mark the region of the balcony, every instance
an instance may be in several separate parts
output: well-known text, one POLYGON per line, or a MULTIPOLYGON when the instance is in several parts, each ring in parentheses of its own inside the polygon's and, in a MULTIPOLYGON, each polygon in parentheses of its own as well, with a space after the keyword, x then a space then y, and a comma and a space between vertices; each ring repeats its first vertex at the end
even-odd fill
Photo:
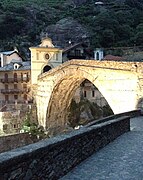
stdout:
POLYGON ((1 93, 6 94, 15 94, 22 93, 26 93, 30 92, 30 88, 26 89, 1 89, 1 93))
POLYGON ((18 82, 16 83, 21 82, 29 82, 30 78, 29 77, 27 78, 23 78, 23 80, 20 76, 19 78, 10 78, 4 79, 6 78, 0 79, 1 84, 2 83, 11 83, 18 82))
POLYGON ((8 101, 4 100, 1 100, 0 103, 2 105, 4 105, 9 104, 7 105, 13 104, 11 105, 16 104, 32 104, 33 102, 33 100, 22 100, 24 101, 20 100, 6 100, 8 101))

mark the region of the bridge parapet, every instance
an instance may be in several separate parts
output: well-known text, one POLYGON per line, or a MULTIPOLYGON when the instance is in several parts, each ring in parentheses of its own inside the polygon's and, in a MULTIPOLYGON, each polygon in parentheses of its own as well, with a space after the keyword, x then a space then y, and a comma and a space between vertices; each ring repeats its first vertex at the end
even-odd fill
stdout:
POLYGON ((67 66, 71 66, 69 65, 76 66, 83 66, 97 68, 102 68, 109 69, 129 71, 136 72, 140 74, 141 73, 142 75, 143 71, 143 62, 131 62, 121 61, 123 62, 115 61, 103 61, 87 60, 81 60, 75 59, 77 60, 71 60, 64 63, 53 69, 52 69, 47 73, 45 73, 41 75, 39 75, 39 79, 44 77, 45 75, 49 74, 49 75, 56 72, 58 69, 58 72, 61 68, 61 70, 65 68, 67 66))
POLYGON ((88 157, 99 150, 122 134, 130 130, 130 118, 126 116, 116 119, 93 126, 86 128, 81 128, 80 130, 74 131, 66 135, 58 136, 54 138, 48 139, 23 147, 7 152, 0 154, 0 179, 6 180, 7 179, 58 179, 63 176, 75 166, 88 157))

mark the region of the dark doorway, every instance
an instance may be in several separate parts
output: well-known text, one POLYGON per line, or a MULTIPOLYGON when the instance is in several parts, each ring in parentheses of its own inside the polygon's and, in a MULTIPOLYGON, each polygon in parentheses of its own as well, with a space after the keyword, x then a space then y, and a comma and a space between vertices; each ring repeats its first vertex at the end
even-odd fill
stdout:
POLYGON ((97 52, 96 55, 96 60, 99 60, 99 52, 97 52))
POLYGON ((43 69, 43 73, 44 73, 50 70, 52 68, 50 66, 46 65, 43 69))

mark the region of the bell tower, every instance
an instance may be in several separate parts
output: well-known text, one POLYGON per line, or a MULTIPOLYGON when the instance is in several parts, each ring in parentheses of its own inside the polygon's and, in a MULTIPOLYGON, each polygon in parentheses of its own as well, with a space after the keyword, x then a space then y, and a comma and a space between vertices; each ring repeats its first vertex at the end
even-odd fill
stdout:
POLYGON ((31 83, 33 84, 37 84, 37 79, 39 75, 48 71, 52 68, 53 68, 61 64, 62 64, 62 49, 54 47, 54 46, 51 39, 46 37, 47 38, 42 39, 42 41, 40 45, 36 47, 30 47, 31 55, 31 83))

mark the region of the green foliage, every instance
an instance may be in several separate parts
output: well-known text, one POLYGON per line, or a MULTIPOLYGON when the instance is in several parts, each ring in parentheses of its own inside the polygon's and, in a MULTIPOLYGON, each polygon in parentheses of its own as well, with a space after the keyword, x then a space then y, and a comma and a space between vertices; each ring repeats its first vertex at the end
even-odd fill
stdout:
POLYGON ((100 119, 101 117, 105 117, 113 114, 113 112, 109 106, 110 105, 107 105, 103 107, 99 107, 96 102, 90 102, 90 101, 86 99, 82 99, 79 103, 76 103, 75 100, 72 99, 71 105, 69 111, 69 125, 74 128, 75 126, 79 125, 83 125, 92 120, 86 119, 83 121, 83 119, 80 119, 80 116, 82 112, 90 113, 88 112, 90 111, 93 117, 92 121, 93 120, 100 119))
POLYGON ((79 123, 80 119, 80 109, 79 104, 75 102, 76 101, 72 99, 72 100, 69 111, 69 125, 72 127, 74 127, 79 123))
POLYGON ((106 117, 114 114, 112 110, 109 105, 106 105, 102 107, 103 113, 103 117, 106 117))
POLYGON ((73 6, 63 2, 68 2, 65 0, 1 0, 0 5, 0 49, 3 50, 9 49, 10 51, 14 46, 18 46, 22 50, 22 54, 28 55, 29 46, 37 45, 40 40, 40 34, 47 26, 55 23, 61 19, 67 17, 72 17, 77 20, 84 26, 88 29, 90 38, 91 44, 94 48, 101 47, 130 46, 134 46, 134 44, 139 46, 143 46, 143 30, 142 26, 143 20, 143 1, 139 0, 131 0, 119 1, 109 0, 102 6, 95 6, 94 0, 88 0, 87 3, 83 4, 79 6, 73 6))
POLYGON ((21 131, 23 132, 27 132, 33 136, 39 139, 44 139, 42 138, 48 137, 46 133, 45 135, 45 132, 43 128, 41 127, 37 127, 39 126, 35 123, 31 121, 31 116, 32 116, 31 112, 28 112, 26 115, 25 119, 24 119, 21 131))

